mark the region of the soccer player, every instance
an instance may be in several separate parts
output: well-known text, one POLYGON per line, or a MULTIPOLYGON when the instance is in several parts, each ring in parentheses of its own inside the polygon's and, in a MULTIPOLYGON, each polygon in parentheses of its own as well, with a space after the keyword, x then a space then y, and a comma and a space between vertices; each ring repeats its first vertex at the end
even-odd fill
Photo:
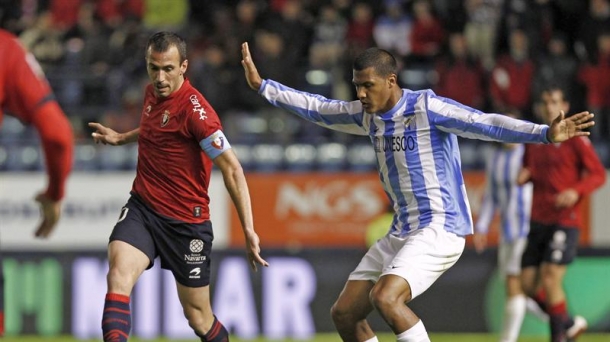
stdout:
POLYGON ((136 175, 128 202, 123 208, 111 235, 108 251, 109 258, 108 287, 102 321, 103 339, 108 342, 127 341, 131 326, 130 294, 140 275, 153 265, 155 257, 160 256, 161 267, 170 270, 175 278, 180 301, 189 324, 201 341, 220 342, 229 340, 228 332, 213 314, 210 303, 210 256, 213 234, 210 218, 208 189, 211 173, 212 163, 220 169, 227 189, 237 210, 245 237, 248 262, 254 271, 257 264, 268 266, 267 262, 260 257, 259 238, 254 229, 250 197, 243 170, 223 131, 218 115, 201 94, 193 87, 185 76, 188 64, 185 40, 172 32, 158 32, 150 37, 146 46, 145 61, 151 84, 147 85, 139 129, 120 134, 98 123, 89 123, 96 130, 92 135, 96 142, 114 145, 138 142, 138 158, 136 175))
MULTIPOLYGON (((35 128, 39 134, 45 158, 48 181, 46 189, 35 196, 35 201, 40 205, 41 221, 35 232, 35 236, 39 238, 48 238, 53 231, 60 217, 66 182, 72 167, 73 145, 73 133, 69 121, 58 104, 40 66, 32 54, 28 53, 18 41, 17 37, 7 31, 0 29, 0 124, 1 126, 4 110, 8 114, 17 118, 22 122, 35 128)), ((1 259, 0 262, 0 336, 4 331, 4 282, 1 259)))
MULTIPOLYGON (((531 298, 525 296, 521 287, 520 277, 521 269, 521 258, 527 242, 532 201, 532 184, 518 185, 517 178, 522 167, 522 161, 525 148, 525 144, 505 143, 494 143, 486 160, 486 187, 477 221, 474 227, 473 241, 476 250, 480 253, 487 247, 487 236, 491 222, 497 212, 500 217, 500 241, 498 249, 498 265, 499 273, 504 277, 507 297, 504 312, 504 320, 500 338, 500 342, 513 342, 517 341, 524 316, 527 309, 541 319, 548 321, 548 317, 531 298)), ((512 111, 506 115, 517 118, 517 111, 512 111)))
MULTIPOLYGON (((562 341, 566 338, 573 339, 586 330, 587 326, 586 320, 580 316, 571 317, 568 313, 566 296, 563 286, 563 281, 568 265, 573 262, 577 251, 579 232, 582 226, 581 209, 582 198, 603 185, 605 181, 606 173, 589 139, 585 135, 578 138, 546 145, 527 145, 523 165, 518 181, 521 185, 529 181, 533 184, 533 206, 531 216, 531 224, 527 246, 523 255, 521 280, 525 292, 534 298, 549 315, 552 341, 562 341)), ((542 92, 539 110, 539 115, 543 122, 549 124, 562 117, 569 109, 569 104, 560 88, 551 87, 542 92)))
POLYGON ((397 64, 395 58, 384 49, 370 48, 357 56, 353 64, 353 80, 358 100, 351 102, 327 99, 321 96, 298 91, 271 80, 261 78, 252 60, 247 43, 242 43, 242 63, 248 85, 271 103, 318 125, 348 133, 369 136, 376 152, 380 178, 384 188, 395 209, 394 219, 387 235, 371 247, 348 279, 343 290, 331 310, 332 319, 343 341, 378 341, 366 319, 369 313, 376 309, 396 335, 397 341, 430 341, 423 323, 406 304, 421 294, 458 260, 465 246, 465 236, 471 234, 473 230, 470 211, 461 170, 457 136, 522 143, 552 143, 564 141, 574 136, 589 135, 582 130, 593 125, 590 112, 583 112, 567 119, 559 117, 549 126, 530 123, 495 114, 485 114, 451 100, 437 96, 431 90, 413 91, 400 88, 397 78, 397 64))

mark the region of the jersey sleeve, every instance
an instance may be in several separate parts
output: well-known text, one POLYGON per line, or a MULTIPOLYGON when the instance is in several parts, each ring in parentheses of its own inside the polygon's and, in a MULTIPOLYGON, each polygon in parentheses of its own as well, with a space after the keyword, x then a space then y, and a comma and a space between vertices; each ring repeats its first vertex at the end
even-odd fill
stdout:
POLYGON ((7 99, 6 107, 10 113, 22 121, 27 124, 31 123, 35 114, 36 110, 49 101, 54 101, 54 97, 50 87, 39 64, 31 53, 26 52, 24 48, 14 39, 10 44, 14 44, 9 54, 9 65, 4 66, 7 70, 5 77, 5 88, 7 92, 7 99))
POLYGON ((453 100, 436 95, 432 92, 428 90, 427 97, 427 107, 431 122, 433 122, 437 128, 445 132, 452 133, 465 138, 513 143, 549 143, 546 136, 549 126, 536 124, 523 120, 514 119, 505 115, 490 113, 484 113, 480 111, 459 103, 453 100))
POLYGON ((192 94, 189 98, 190 103, 187 107, 187 123, 189 131, 198 142, 203 151, 213 160, 227 150, 231 148, 231 146, 223 132, 221 123, 219 117, 215 111, 202 95, 198 94, 192 94))
POLYGON ((364 117, 362 105, 359 101, 353 101, 349 102, 337 100, 328 99, 322 96, 296 90, 272 80, 264 80, 260 88, 259 92, 268 102, 277 107, 285 109, 308 121, 327 128, 346 133, 357 135, 368 135, 368 131, 364 126, 363 117, 364 117))
POLYGON ((605 183, 606 177, 606 171, 597 154, 589 138, 585 137, 578 137, 576 138, 572 138, 576 149, 576 153, 580 156, 583 170, 582 176, 579 182, 574 187, 577 192, 584 195, 592 193, 596 189, 600 187, 605 183))

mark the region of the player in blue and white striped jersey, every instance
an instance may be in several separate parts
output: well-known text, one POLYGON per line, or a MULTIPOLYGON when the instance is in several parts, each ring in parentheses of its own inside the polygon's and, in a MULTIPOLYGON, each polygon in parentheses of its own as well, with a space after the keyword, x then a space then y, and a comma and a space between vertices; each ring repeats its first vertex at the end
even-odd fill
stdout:
MULTIPOLYGON (((531 184, 517 185, 517 179, 522 167, 525 145, 511 143, 495 144, 488 150, 489 154, 486 159, 486 186, 477 221, 474 228, 475 235, 473 241, 477 252, 481 252, 487 247, 487 236, 490 224, 497 212, 500 218, 500 241, 498 249, 498 264, 499 274, 505 279, 507 299, 504 314, 504 320, 500 337, 500 342, 513 342, 517 341, 524 316, 527 309, 540 318, 548 321, 548 317, 533 300, 525 295, 522 289, 520 280, 521 268, 521 258, 526 246, 529 229, 533 190, 531 184)), ((511 112, 508 116, 518 115, 511 112)))
POLYGON ((353 81, 359 99, 351 102, 327 99, 321 96, 298 91, 271 80, 262 80, 253 62, 246 42, 242 46, 242 64, 248 84, 271 103, 318 125, 348 133, 369 136, 376 152, 380 179, 396 213, 388 234, 371 247, 358 266, 350 275, 342 292, 331 310, 333 321, 343 341, 378 341, 366 320, 367 315, 376 309, 396 334, 398 341, 429 341, 427 332, 422 322, 405 304, 425 291, 435 280, 455 263, 463 252, 465 237, 474 231, 461 169, 457 135, 470 138, 526 143, 542 143, 563 141, 573 136, 589 135, 581 130, 592 126, 591 114, 583 112, 566 119, 561 116, 549 126, 539 125, 494 114, 486 114, 437 95, 430 90, 412 91, 400 88, 397 81, 397 64, 393 56, 385 50, 371 48, 359 55, 354 62, 353 81))

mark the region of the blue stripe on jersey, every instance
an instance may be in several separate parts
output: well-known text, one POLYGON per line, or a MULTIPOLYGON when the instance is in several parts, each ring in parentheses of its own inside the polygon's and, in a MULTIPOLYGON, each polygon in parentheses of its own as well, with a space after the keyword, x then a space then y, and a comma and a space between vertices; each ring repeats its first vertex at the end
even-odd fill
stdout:
MULTIPOLYGON (((309 121, 327 126, 342 124, 353 125, 355 121, 362 126, 363 113, 351 114, 346 111, 344 112, 333 112, 332 115, 319 112, 311 107, 304 108, 297 105, 292 105, 284 101, 276 100, 269 100, 270 103, 278 107, 283 108, 296 114, 309 121)), ((262 91, 263 86, 272 86, 282 92, 287 92, 286 97, 291 97, 291 95, 298 95, 304 98, 313 99, 323 103, 332 104, 347 110, 347 106, 342 106, 347 102, 338 100, 328 99, 320 95, 299 91, 276 82, 268 80, 265 83, 261 88, 262 91)))
POLYGON ((492 140, 517 143, 548 143, 546 135, 549 126, 543 125, 535 125, 525 121, 513 119, 503 115, 482 112, 449 99, 437 96, 430 91, 430 102, 436 101, 433 105, 429 105, 428 108, 431 120, 437 128, 453 133, 466 138, 486 140, 492 140))

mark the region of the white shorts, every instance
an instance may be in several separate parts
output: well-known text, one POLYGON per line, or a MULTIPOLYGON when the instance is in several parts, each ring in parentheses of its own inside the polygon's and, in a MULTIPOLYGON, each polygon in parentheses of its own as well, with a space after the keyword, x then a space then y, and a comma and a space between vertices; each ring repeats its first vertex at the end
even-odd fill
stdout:
POLYGON ((348 280, 369 280, 375 283, 383 275, 393 274, 404 278, 411 286, 412 299, 417 297, 430 287, 442 274, 457 262, 465 247, 465 238, 446 231, 441 228, 426 227, 428 228, 418 229, 401 238, 389 234, 382 238, 369 249, 356 268, 349 276, 348 280))
POLYGON ((498 249, 498 264, 499 274, 504 277, 510 275, 519 275, 521 271, 521 262, 522 256, 527 244, 527 237, 523 237, 509 243, 503 242, 500 243, 498 249))

